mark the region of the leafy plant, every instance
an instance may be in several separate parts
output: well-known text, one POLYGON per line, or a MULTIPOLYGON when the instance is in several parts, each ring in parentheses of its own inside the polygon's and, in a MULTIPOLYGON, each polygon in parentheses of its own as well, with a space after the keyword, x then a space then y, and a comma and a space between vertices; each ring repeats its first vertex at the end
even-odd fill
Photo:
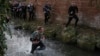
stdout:
POLYGON ((6 39, 4 33, 6 26, 5 28, 6 24, 6 21, 7 9, 8 8, 7 5, 8 0, 0 0, 0 56, 4 56, 5 52, 6 48, 7 50, 6 39))
POLYGON ((62 32, 62 41, 66 43, 70 43, 71 42, 75 43, 77 38, 76 36, 76 32, 74 28, 70 27, 67 28, 67 29, 62 32))

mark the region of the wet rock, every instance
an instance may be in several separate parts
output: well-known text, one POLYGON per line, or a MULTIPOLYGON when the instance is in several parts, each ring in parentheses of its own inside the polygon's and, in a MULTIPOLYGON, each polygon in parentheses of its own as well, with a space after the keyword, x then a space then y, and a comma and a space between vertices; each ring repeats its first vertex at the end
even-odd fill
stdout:
POLYGON ((15 26, 14 29, 16 30, 20 30, 24 28, 21 26, 15 26))
POLYGON ((80 35, 80 37, 77 41, 77 45, 81 48, 88 50, 95 50, 96 40, 95 41, 95 37, 96 36, 87 34, 85 35, 80 35))

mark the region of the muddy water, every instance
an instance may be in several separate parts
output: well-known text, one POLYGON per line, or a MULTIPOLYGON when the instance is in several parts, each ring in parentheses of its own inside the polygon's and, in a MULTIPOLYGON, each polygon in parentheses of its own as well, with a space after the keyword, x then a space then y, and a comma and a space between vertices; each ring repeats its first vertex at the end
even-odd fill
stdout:
POLYGON ((7 40, 6 40, 8 48, 6 52, 5 56, 100 56, 99 52, 90 52, 84 51, 76 47, 67 45, 65 47, 65 45, 58 42, 59 41, 45 40, 44 42, 46 46, 46 49, 44 50, 38 51, 34 51, 36 52, 32 55, 31 53, 30 55, 31 46, 31 42, 29 41, 30 35, 26 33, 22 30, 15 30, 13 25, 9 25, 10 30, 11 28, 12 38, 10 36, 6 31, 5 33, 7 40))

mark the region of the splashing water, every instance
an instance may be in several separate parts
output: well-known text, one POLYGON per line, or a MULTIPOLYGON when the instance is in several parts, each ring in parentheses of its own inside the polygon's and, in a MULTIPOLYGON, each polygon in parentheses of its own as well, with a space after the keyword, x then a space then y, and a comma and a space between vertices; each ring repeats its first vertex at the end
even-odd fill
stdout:
MULTIPOLYGON (((6 40, 8 48, 6 52, 6 55, 4 56, 30 56, 33 54, 30 54, 31 46, 32 44, 29 39, 30 39, 30 38, 29 34, 28 36, 25 36, 25 33, 20 30, 16 31, 18 30, 14 30, 14 26, 13 25, 9 25, 10 28, 12 33, 12 39, 10 36, 6 31, 5 34, 6 37, 8 39, 6 40)), ((65 56, 61 54, 62 53, 57 52, 53 49, 48 46, 47 45, 46 50, 36 51, 35 52, 33 55, 36 56, 65 56)), ((46 44, 50 44, 50 43, 46 41, 46 44)))

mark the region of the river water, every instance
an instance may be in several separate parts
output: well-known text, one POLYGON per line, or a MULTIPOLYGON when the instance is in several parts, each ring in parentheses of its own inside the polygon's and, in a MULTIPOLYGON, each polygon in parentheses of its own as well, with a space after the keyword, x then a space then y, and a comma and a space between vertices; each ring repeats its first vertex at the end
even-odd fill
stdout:
POLYGON ((93 52, 85 51, 77 47, 63 44, 58 42, 58 41, 47 40, 47 38, 44 42, 45 46, 46 44, 46 49, 44 50, 39 51, 35 51, 35 53, 33 55, 31 54, 30 53, 32 43, 31 43, 29 39, 30 39, 30 35, 28 34, 27 33, 27 32, 22 31, 24 30, 16 30, 14 29, 14 25, 12 24, 10 24, 9 27, 11 31, 12 35, 12 39, 10 36, 7 32, 4 32, 7 39, 6 41, 7 43, 8 48, 6 52, 5 56, 100 56, 99 52, 93 52))

